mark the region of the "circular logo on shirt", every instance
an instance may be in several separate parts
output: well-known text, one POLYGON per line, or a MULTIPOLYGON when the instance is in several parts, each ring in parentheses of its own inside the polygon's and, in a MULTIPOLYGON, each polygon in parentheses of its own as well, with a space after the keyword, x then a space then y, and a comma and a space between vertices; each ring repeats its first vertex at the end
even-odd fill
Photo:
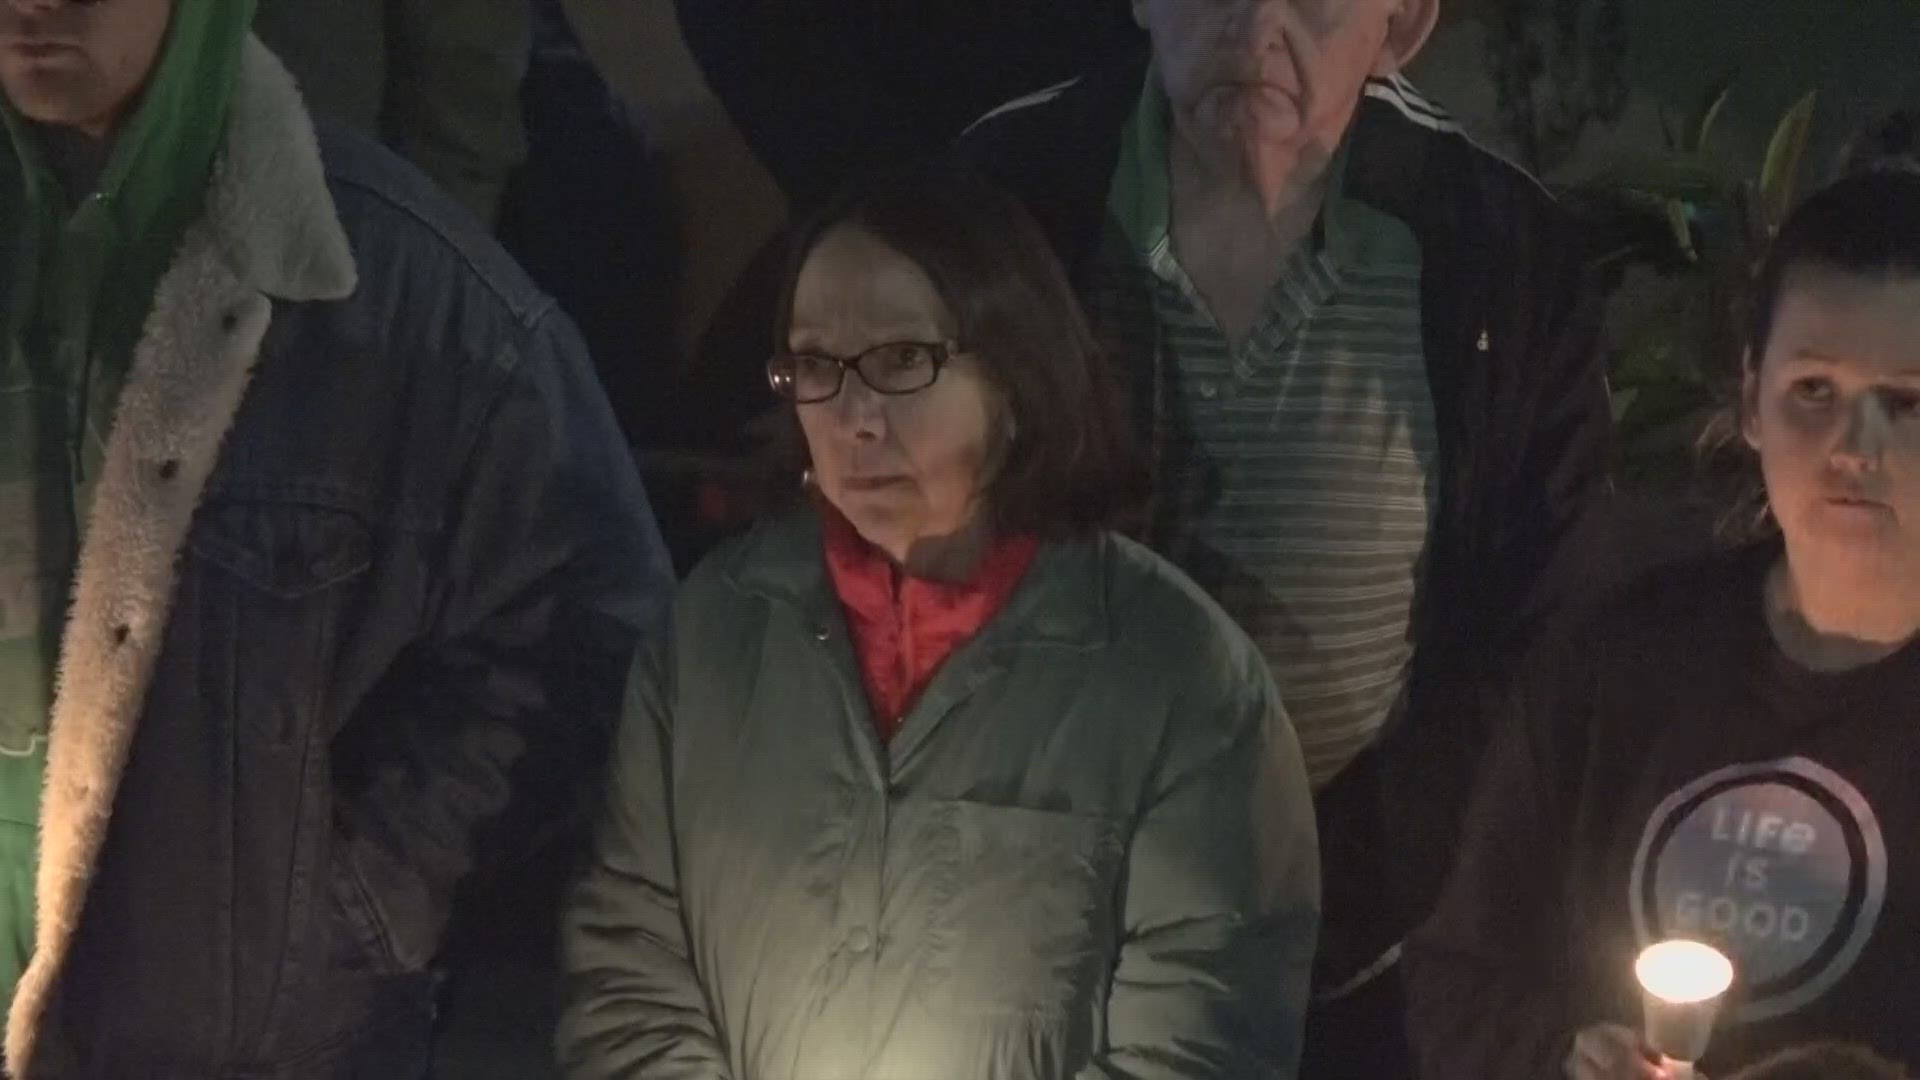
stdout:
POLYGON ((1635 858, 1631 884, 1631 909, 1642 945, 1678 936, 1714 943, 1733 960, 1742 995, 1723 1020, 1740 1024, 1782 1015, 1817 999, 1848 973, 1873 932, 1885 898, 1888 863, 1884 841, 1872 808, 1851 782, 1810 760, 1795 758, 1774 762, 1733 766, 1705 775, 1667 797, 1651 815, 1635 858))

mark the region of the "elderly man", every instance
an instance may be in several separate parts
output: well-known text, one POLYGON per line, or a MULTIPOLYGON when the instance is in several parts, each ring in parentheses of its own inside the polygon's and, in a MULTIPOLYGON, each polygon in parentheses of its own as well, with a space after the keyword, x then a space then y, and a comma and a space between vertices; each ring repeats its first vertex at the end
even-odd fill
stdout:
POLYGON ((1405 1072, 1397 944, 1435 898, 1483 736, 1485 706, 1538 622, 1572 594, 1601 492, 1609 414, 1579 250, 1545 192, 1521 172, 1477 148, 1398 75, 1432 30, 1438 0, 1133 0, 1152 53, 995 109, 963 135, 962 150, 1020 191, 1050 226, 1130 381, 1157 478, 1149 537, 1211 591, 1263 647, 1297 727, 1317 789, 1325 883, 1323 930, 1304 1076, 1389 1076, 1405 1072))
POLYGON ((663 551, 642 492, 574 332, 499 252, 417 174, 364 141, 312 127, 287 72, 249 36, 250 0, 0 0, 0 82, 5 102, 0 177, 0 289, 6 318, 0 384, 0 991, 10 1003, 5 1063, 10 1077, 419 1076, 433 1011, 438 941, 454 890, 534 779, 552 778, 614 707, 627 653, 669 586, 663 551))

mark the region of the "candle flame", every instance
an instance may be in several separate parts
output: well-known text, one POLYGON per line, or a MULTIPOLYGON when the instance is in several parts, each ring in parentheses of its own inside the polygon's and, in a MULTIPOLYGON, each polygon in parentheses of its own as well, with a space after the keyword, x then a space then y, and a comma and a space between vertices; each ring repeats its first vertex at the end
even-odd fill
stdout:
POLYGON ((1641 986, 1650 994, 1672 1004, 1689 1004, 1706 1001, 1724 994, 1732 983, 1733 968, 1730 960, 1720 951, 1700 942, 1687 940, 1669 940, 1652 946, 1643 951, 1636 962, 1635 971, 1641 986))

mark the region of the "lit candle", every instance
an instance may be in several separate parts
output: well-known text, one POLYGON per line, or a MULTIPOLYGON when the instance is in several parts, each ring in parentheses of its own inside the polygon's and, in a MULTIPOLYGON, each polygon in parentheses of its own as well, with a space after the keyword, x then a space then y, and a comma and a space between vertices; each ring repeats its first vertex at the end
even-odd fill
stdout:
POLYGON ((1676 1079, 1693 1076, 1693 1064, 1705 1055, 1721 997, 1730 989, 1734 973, 1731 961, 1717 949, 1693 940, 1668 940, 1645 949, 1636 961, 1635 972, 1641 987, 1648 1045, 1663 1057, 1663 1064, 1676 1079))

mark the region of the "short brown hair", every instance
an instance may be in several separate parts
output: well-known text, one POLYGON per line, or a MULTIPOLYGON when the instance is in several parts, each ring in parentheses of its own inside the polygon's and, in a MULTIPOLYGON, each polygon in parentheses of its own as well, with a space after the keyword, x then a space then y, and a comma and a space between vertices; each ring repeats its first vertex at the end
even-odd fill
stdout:
POLYGON ((889 245, 920 267, 955 320, 961 346, 978 359, 1008 408, 1013 440, 1000 469, 989 481, 984 499, 998 530, 1052 536, 1081 535, 1127 522, 1143 501, 1145 481, 1119 385, 1098 345, 1054 251, 1021 201, 964 164, 948 158, 927 158, 860 176, 792 232, 778 303, 774 349, 784 349, 798 273, 819 241, 837 228, 854 227, 889 245))
POLYGON ((1737 1073, 1731 1080, 1910 1080, 1909 1074, 1903 1067, 1860 1046, 1837 1043, 1822 1043, 1787 1050, 1767 1058, 1737 1073))

